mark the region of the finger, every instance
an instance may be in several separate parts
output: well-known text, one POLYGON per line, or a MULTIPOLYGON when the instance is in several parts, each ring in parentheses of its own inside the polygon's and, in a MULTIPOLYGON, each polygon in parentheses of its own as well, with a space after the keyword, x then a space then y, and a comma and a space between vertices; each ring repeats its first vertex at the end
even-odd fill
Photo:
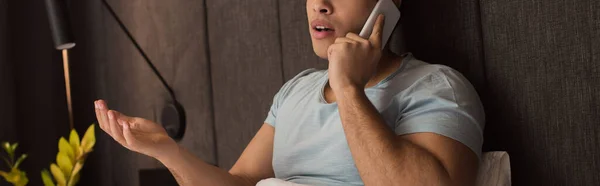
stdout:
MULTIPOLYGON (((105 101, 103 100, 98 100, 99 114, 100 114, 99 121, 102 125, 104 125, 107 132, 107 133, 111 134, 111 127, 108 122, 107 109, 108 108, 105 101)), ((111 136, 112 138, 112 135, 111 136)))
POLYGON ((346 37, 340 37, 336 38, 336 39, 334 43, 340 44, 341 43, 347 43, 354 44, 358 42, 356 41, 346 37))
POLYGON ((100 114, 98 104, 97 102, 99 101, 94 101, 94 107, 96 108, 94 108, 98 124, 103 131, 107 131, 105 129, 105 127, 101 121, 100 123, 100 114))
MULTIPOLYGON (((117 120, 123 120, 126 124, 133 125, 137 125, 135 124, 136 122, 135 117, 131 117, 126 115, 122 113, 119 113, 117 120)), ((118 124, 122 127, 124 127, 122 122, 118 122, 118 124)), ((130 126, 130 128, 132 128, 135 126, 130 126)))
POLYGON ((365 39, 354 33, 350 32, 347 35, 346 33, 346 38, 350 38, 349 39, 357 41, 362 43, 367 42, 369 41, 365 39))
POLYGON ((329 55, 330 57, 334 49, 334 45, 335 45, 337 44, 333 44, 329 46, 327 50, 327 52, 329 60, 331 60, 329 57, 329 55))
POLYGON ((131 146, 136 140, 133 134, 132 134, 130 125, 126 122, 122 120, 119 120, 119 121, 123 127, 123 135, 127 144, 127 145, 131 146))
POLYGON ((102 130, 108 134, 110 134, 110 131, 106 123, 106 122, 103 121, 102 117, 102 113, 100 108, 100 104, 98 100, 94 102, 95 106, 96 117, 97 119, 98 124, 102 130))
POLYGON ((118 113, 115 111, 111 111, 108 111, 109 123, 111 130, 112 137, 117 141, 122 144, 125 144, 124 141, 125 143, 124 139, 121 126, 118 124, 117 123, 117 117, 118 113))
POLYGON ((384 23, 384 15, 379 15, 374 25, 373 30, 370 37, 369 36, 369 40, 373 46, 377 48, 381 47, 381 40, 384 23))
POLYGON ((331 44, 328 48, 327 52, 328 56, 331 56, 333 52, 338 51, 336 50, 340 50, 338 48, 344 47, 342 45, 346 43, 344 42, 340 42, 342 43, 337 43, 331 44))

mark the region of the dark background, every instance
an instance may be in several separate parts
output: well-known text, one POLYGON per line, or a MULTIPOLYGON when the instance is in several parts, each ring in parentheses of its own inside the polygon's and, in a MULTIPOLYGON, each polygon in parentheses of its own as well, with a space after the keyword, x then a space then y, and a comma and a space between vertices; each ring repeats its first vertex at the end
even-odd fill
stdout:
MULTIPOLYGON (((487 116, 484 150, 489 151, 509 151, 514 185, 596 185, 600 179, 600 2, 595 0, 537 0, 508 2, 495 0, 405 0, 401 9, 403 17, 393 44, 396 52, 412 51, 417 58, 433 63, 446 64, 462 72, 476 87, 485 105, 487 116)), ((176 1, 142 0, 117 1, 108 0, 174 90, 186 111, 188 128, 181 144, 207 162, 226 169, 230 168, 262 123, 274 95, 283 83, 304 69, 312 67, 325 68, 327 63, 312 54, 305 12, 305 0, 180 0, 176 1)), ((55 160, 58 137, 68 135, 68 121, 62 63, 59 51, 54 50, 43 0, 0 0, 0 141, 18 141, 21 145, 19 151, 30 155, 23 165, 31 180, 30 185, 41 185, 39 171, 55 160)), ((77 47, 70 51, 72 88, 76 129, 81 133, 94 121, 93 100, 100 98, 107 100, 110 106, 127 114, 159 120, 160 110, 169 100, 168 94, 118 26, 98 0, 70 1, 70 10, 77 47)), ((127 151, 97 129, 97 144, 83 170, 81 185, 139 185, 138 171, 163 167, 156 160, 127 151)))

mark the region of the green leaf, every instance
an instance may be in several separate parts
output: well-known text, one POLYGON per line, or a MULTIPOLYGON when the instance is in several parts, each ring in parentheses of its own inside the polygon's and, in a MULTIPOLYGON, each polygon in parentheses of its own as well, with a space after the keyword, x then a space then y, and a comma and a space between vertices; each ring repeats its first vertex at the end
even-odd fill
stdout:
POLYGON ((15 152, 17 147, 18 147, 18 143, 14 143, 14 145, 13 143, 11 147, 13 154, 15 152))
POLYGON ((79 173, 83 166, 83 162, 77 162, 75 165, 70 178, 68 182, 68 184, 69 186, 73 186, 78 182, 79 178, 79 173))
POLYGON ((9 142, 2 142, 2 147, 6 152, 10 152, 11 148, 11 146, 9 142))
POLYGON ((68 157, 70 161, 71 159, 71 163, 74 163, 75 157, 73 150, 71 146, 64 137, 61 137, 59 140, 59 153, 65 153, 68 157))
POLYGON ((27 154, 22 154, 17 161, 16 160, 14 167, 13 165, 13 169, 18 169, 18 168, 20 165, 28 156, 27 154))
POLYGON ((66 180, 69 178, 73 169, 73 165, 67 154, 63 153, 65 152, 60 152, 57 154, 56 161, 56 162, 62 171, 66 180))
POLYGON ((49 172, 47 169, 44 169, 41 173, 43 184, 44 182, 44 186, 55 186, 55 185, 49 172))
POLYGON ((82 169, 84 164, 82 163, 84 162, 77 162, 74 166, 72 173, 72 175, 78 175, 81 170, 82 169))
POLYGON ((12 147, 9 142, 4 142, 2 146, 9 156, 10 161, 13 161, 14 159, 14 150, 12 150, 12 147))
POLYGON ((19 186, 23 186, 27 185, 27 184, 29 181, 27 177, 25 172, 23 171, 17 171, 19 172, 19 176, 17 180, 16 179, 14 185, 19 186))
POLYGON ((87 130, 84 135, 82 140, 81 145, 84 154, 92 151, 93 146, 94 146, 96 141, 95 136, 94 124, 92 124, 87 130))
POLYGON ((14 183, 19 179, 19 174, 13 170, 13 171, 10 172, 3 177, 5 178, 7 182, 14 183))
POLYGON ((55 164, 51 164, 50 169, 51 172, 53 176, 56 181, 57 185, 61 186, 65 186, 66 184, 66 180, 64 175, 60 168, 55 164))
POLYGON ((72 129, 70 133, 69 140, 70 145, 73 150, 75 159, 78 159, 81 154, 80 149, 80 138, 78 134, 75 129, 72 129))
POLYGON ((0 171, 0 176, 2 176, 5 180, 9 180, 8 179, 7 176, 8 178, 8 173, 3 171, 0 171))
POLYGON ((11 154, 9 154, 11 161, 13 161, 14 164, 14 159, 17 146, 18 148, 18 143, 13 143, 15 144, 12 144, 10 148, 11 150, 11 154))
POLYGON ((28 179, 25 172, 21 171, 17 169, 12 169, 11 172, 10 172, 5 176, 3 177, 5 178, 7 182, 11 183, 16 186, 23 186, 27 184, 29 180, 28 179))
POLYGON ((71 181, 68 182, 67 186, 76 186, 80 178, 80 175, 78 175, 74 176, 72 179, 71 177, 71 181))

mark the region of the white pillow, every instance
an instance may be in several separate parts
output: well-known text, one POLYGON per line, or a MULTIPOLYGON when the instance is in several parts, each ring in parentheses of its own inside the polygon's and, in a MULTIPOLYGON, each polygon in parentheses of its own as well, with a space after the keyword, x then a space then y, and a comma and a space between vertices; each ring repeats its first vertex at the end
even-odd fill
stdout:
POLYGON ((496 151, 494 152, 487 152, 483 153, 478 173, 477 180, 477 186, 511 186, 511 179, 510 162, 508 153, 503 151, 496 151))
POLYGON ((264 179, 260 181, 255 185, 258 186, 307 186, 309 185, 298 184, 290 182, 289 182, 275 178, 270 178, 268 179, 264 179))

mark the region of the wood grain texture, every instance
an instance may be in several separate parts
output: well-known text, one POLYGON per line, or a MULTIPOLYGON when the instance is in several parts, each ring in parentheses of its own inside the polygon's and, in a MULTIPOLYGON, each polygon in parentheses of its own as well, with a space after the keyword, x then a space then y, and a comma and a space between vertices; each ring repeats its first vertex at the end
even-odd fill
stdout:
MULTIPOLYGON (((154 106, 164 99, 167 99, 166 92, 161 87, 158 79, 153 76, 150 69, 123 32, 118 26, 115 20, 111 17, 106 9, 103 9, 103 16, 105 36, 104 35, 106 49, 104 54, 105 58, 102 69, 98 77, 102 80, 103 93, 98 96, 108 102, 109 107, 129 115, 156 120, 154 106)), ((109 161, 111 165, 111 171, 110 173, 113 178, 113 185, 139 185, 139 180, 132 178, 137 178, 138 174, 138 170, 145 166, 152 166, 155 164, 151 158, 127 150, 110 138, 106 138, 110 145, 109 149, 112 156, 109 161)), ((129 2, 121 1, 109 1, 119 16, 126 23, 133 18, 124 15, 120 12, 132 12, 132 10, 124 7, 129 2)))
POLYGON ((309 30, 309 25, 306 10, 306 1, 300 1, 278 0, 279 6, 279 13, 282 49, 284 76, 286 81, 292 78, 302 71, 309 68, 326 69, 328 64, 326 60, 319 58, 313 51, 309 30))
MULTIPOLYGON (((13 69, 14 64, 9 61, 8 52, 8 43, 9 45, 7 34, 8 29, 7 20, 7 0, 0 0, 0 104, 0 118, 2 118, 2 122, 0 122, 0 141, 16 141, 15 116, 15 89, 13 69)), ((5 166, 1 164, 0 168, 5 168, 5 166)))
MULTIPOLYGON (((204 12, 203 1, 108 1, 171 87, 186 111, 187 119, 187 127, 185 137, 180 143, 202 159, 212 164, 216 164, 215 154, 211 105, 211 90, 207 61, 205 53, 205 39, 204 24, 199 20, 203 20, 204 12)), ((129 40, 106 10, 102 8, 101 15, 104 44, 101 44, 103 60, 98 65, 97 83, 99 98, 105 98, 111 107, 127 114, 159 121, 161 108, 171 101, 167 92, 129 40)), ((115 157, 104 160, 112 164, 109 168, 112 179, 112 185, 138 185, 138 174, 138 170, 162 167, 160 163, 148 157, 130 152, 106 137, 106 143, 112 144, 107 148, 115 157)))
POLYGON ((417 1, 403 1, 401 8, 402 17, 400 21, 401 26, 399 27, 404 35, 406 51, 411 52, 419 59, 431 63, 442 64, 447 65, 463 73, 477 89, 480 95, 484 94, 484 87, 485 83, 483 63, 483 44, 481 40, 481 25, 478 0, 448 0, 444 1, 436 0, 421 0, 417 1))
MULTIPOLYGON (((7 23, 7 0, 0 0, 0 104, 0 118, 2 118, 2 122, 0 122, 0 142, 5 141, 16 142, 17 140, 15 121, 15 89, 13 69, 14 64, 10 62, 8 56, 7 47, 9 43, 7 35, 8 26, 7 23)), ((0 166, 0 170, 9 170, 8 166, 2 163, 0 166)), ((0 186, 10 186, 10 184, 0 180, 0 186)))
MULTIPOLYGON (((102 14, 103 7, 100 1, 70 1, 70 12, 73 28, 72 28, 76 44, 74 48, 70 50, 71 74, 75 127, 81 135, 91 123, 97 123, 93 105, 93 101, 106 94, 107 90, 99 85, 104 81, 100 75, 104 72, 106 58, 104 55, 106 50, 105 29, 102 14)), ((113 153, 111 148, 114 144, 108 135, 98 128, 96 128, 96 134, 97 142, 94 148, 94 152, 86 159, 86 164, 82 170, 81 179, 79 185, 114 185, 112 166, 113 158, 118 158, 111 155, 113 153)))
POLYGON ((513 185, 596 185, 600 180, 600 128, 598 124, 600 117, 600 47, 600 2, 591 0, 563 1, 543 1, 539 0, 507 3, 490 0, 481 0, 481 6, 487 79, 490 95, 494 100, 492 112, 488 112, 487 136, 496 148, 508 151, 510 155, 513 185))
POLYGON ((172 65, 171 79, 169 83, 173 88, 177 98, 182 104, 186 111, 187 127, 184 137, 180 143, 193 153, 210 164, 217 164, 216 155, 212 100, 212 89, 210 71, 207 53, 207 45, 204 1, 190 0, 177 2, 156 0, 155 9, 159 12, 157 16, 156 27, 161 29, 155 31, 155 35, 161 35, 166 37, 158 37, 165 46, 153 46, 155 49, 166 53, 156 57, 161 61, 172 65))
MULTIPOLYGON (((171 87, 186 110, 188 126, 185 137, 180 143, 209 163, 215 164, 213 134, 212 107, 210 78, 205 45, 207 41, 205 40, 204 8, 203 1, 195 1, 191 0, 183 1, 140 1, 118 2, 115 8, 127 26, 171 87)), ((162 102, 157 102, 154 107, 157 113, 156 117, 160 118, 160 110, 167 100, 163 98, 162 102)), ((160 86, 153 90, 165 90, 160 86)))
POLYGON ((232 0, 207 0, 207 5, 210 54, 214 101, 215 123, 217 139, 217 146, 220 168, 229 169, 235 162, 248 143, 263 123, 273 97, 283 83, 281 67, 281 51, 280 47, 277 0, 238 1, 232 0))

